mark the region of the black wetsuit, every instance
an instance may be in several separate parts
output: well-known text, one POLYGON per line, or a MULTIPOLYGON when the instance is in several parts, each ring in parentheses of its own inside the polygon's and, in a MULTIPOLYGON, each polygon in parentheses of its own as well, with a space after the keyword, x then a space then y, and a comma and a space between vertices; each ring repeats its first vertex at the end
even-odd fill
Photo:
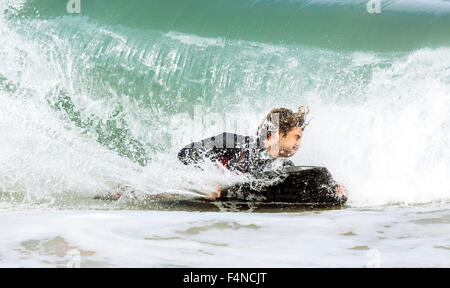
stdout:
MULTIPOLYGON (((238 171, 254 175, 259 179, 273 179, 279 176, 276 169, 289 166, 294 166, 293 162, 284 158, 275 158, 270 155, 264 145, 262 139, 255 137, 245 136, 229 133, 222 133, 222 134, 189 144, 180 150, 178 154, 178 159, 186 165, 193 164, 197 164, 207 159, 220 162, 224 166, 232 171, 238 171), (275 161, 279 161, 278 165, 273 165, 275 161)), ((253 182, 254 186, 250 183, 242 185, 234 185, 224 188, 220 197, 223 199, 236 199, 253 201, 254 196, 264 196, 264 201, 281 202, 285 201, 309 204, 332 203, 338 205, 344 204, 348 197, 344 196, 339 196, 334 193, 338 186, 331 176, 326 168, 317 167, 314 169, 308 169, 299 176, 299 172, 293 174, 287 178, 287 182, 281 185, 269 185, 259 192, 258 187, 262 188, 259 182, 253 182)))
MULTIPOLYGON (((277 158, 272 157, 267 151, 261 138, 249 136, 244 136, 225 132, 216 136, 204 139, 198 142, 194 142, 186 146, 179 151, 178 156, 180 161, 187 165, 200 163, 206 158, 212 161, 217 161, 231 171, 239 171, 245 173, 257 174, 269 169, 277 158)), ((294 166, 291 160, 281 159, 280 167, 294 166)))

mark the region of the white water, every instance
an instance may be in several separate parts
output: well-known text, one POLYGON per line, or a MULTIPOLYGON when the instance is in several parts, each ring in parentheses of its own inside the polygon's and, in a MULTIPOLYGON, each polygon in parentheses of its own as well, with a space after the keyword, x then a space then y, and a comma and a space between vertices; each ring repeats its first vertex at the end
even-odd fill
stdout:
POLYGON ((447 228, 450 222, 448 208, 432 206, 406 208, 354 209, 276 214, 168 212, 136 211, 42 211, 10 212, 0 216, 2 231, 0 238, 0 267, 66 267, 78 259, 81 267, 271 267, 450 267, 450 242, 447 228))
MULTIPOLYGON (((328 166, 338 179, 347 184, 352 193, 351 200, 352 205, 382 205, 388 203, 422 203, 450 199, 450 146, 450 49, 429 50, 425 49, 402 57, 394 61, 392 67, 385 69, 375 69, 365 95, 367 99, 364 103, 354 105, 325 103, 321 101, 313 106, 314 118, 304 137, 304 148, 296 159, 300 162, 304 159, 308 164, 313 163, 328 166)), ((369 55, 354 54, 354 65, 365 65, 365 59, 372 64, 382 60, 369 55)))

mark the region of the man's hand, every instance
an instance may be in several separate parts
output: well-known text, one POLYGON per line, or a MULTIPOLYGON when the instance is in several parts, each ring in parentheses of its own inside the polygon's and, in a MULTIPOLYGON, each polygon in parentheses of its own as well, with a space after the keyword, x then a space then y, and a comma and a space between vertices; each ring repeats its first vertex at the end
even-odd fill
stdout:
POLYGON ((213 201, 219 198, 220 198, 221 194, 221 189, 222 188, 218 187, 216 192, 214 192, 209 195, 204 197, 205 199, 213 201))
POLYGON ((111 200, 115 201, 119 200, 119 199, 122 195, 122 193, 121 192, 117 192, 117 193, 111 196, 111 200))
POLYGON ((347 197, 348 195, 348 191, 344 185, 340 184, 335 188, 335 191, 336 195, 340 196, 344 196, 347 197))

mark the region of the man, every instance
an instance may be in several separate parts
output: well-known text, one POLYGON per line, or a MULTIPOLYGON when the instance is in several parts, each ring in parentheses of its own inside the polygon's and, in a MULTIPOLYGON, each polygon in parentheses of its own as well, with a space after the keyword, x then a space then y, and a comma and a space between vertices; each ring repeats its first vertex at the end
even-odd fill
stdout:
MULTIPOLYGON (((257 133, 257 137, 243 136, 226 132, 216 136, 192 143, 179 150, 178 157, 181 162, 187 165, 200 163, 207 159, 218 162, 226 168, 232 171, 238 171, 244 173, 256 174, 273 168, 275 162, 279 162, 279 167, 294 166, 292 161, 285 159, 294 155, 300 147, 304 129, 307 125, 306 121, 306 117, 309 112, 308 108, 300 106, 297 113, 285 108, 280 108, 271 110, 259 127, 257 133)), ((220 186, 216 192, 205 199, 214 200, 220 197, 220 186)), ((341 184, 336 190, 337 195, 345 194, 345 189, 341 184)))

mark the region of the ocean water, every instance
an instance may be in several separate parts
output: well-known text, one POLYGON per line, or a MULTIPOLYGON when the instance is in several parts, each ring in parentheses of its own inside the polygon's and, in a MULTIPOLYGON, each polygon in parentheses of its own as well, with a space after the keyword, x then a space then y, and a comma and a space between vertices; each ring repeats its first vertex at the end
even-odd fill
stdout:
POLYGON ((134 0, 124 1, 80 0, 80 13, 66 9, 68 1, 46 0, 0 0, 0 267, 66 266, 97 267, 135 266, 168 267, 246 267, 450 267, 450 76, 450 2, 443 0, 380 0, 380 13, 368 13, 367 1, 245 0, 134 0), (254 214, 252 209, 236 212, 231 209, 214 212, 193 208, 163 207, 154 199, 165 192, 194 198, 214 191, 215 187, 244 180, 245 176, 214 170, 207 162, 203 174, 178 162, 176 152, 187 143, 226 131, 252 135, 263 117, 273 107, 295 108, 300 105, 310 105, 312 120, 304 134, 302 147, 292 159, 297 165, 325 166, 350 191, 347 206, 338 209, 267 211, 254 214), (123 189, 124 196, 117 201, 97 200, 95 196, 113 193, 123 189))

